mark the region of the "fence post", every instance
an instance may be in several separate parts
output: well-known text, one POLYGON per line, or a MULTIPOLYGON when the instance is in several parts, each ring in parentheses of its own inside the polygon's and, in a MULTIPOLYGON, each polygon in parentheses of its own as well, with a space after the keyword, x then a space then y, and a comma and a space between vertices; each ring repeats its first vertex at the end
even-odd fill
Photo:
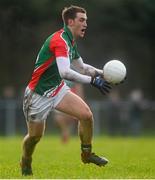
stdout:
POLYGON ((7 100, 6 103, 6 108, 5 106, 6 110, 6 117, 5 115, 6 119, 6 125, 5 129, 6 127, 5 132, 6 136, 11 136, 15 135, 16 131, 16 101, 14 100, 7 100))

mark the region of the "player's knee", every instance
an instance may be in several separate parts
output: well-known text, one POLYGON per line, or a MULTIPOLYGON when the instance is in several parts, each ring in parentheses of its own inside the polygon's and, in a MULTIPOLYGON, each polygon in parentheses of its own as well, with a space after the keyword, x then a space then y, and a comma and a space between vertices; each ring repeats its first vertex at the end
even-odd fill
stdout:
POLYGON ((93 118, 93 115, 90 109, 87 108, 85 111, 84 110, 82 114, 81 112, 81 119, 86 120, 90 120, 90 122, 93 118))

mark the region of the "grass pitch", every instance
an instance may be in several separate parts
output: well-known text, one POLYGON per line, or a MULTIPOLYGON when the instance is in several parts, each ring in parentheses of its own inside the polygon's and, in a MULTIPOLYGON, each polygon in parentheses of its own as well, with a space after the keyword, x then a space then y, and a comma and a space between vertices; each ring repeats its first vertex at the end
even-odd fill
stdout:
MULTIPOLYGON (((108 165, 104 167, 98 167, 92 164, 82 164, 80 160, 80 140, 76 137, 72 137, 68 144, 62 144, 58 136, 44 136, 41 141, 38 145, 35 152, 33 159, 33 171, 34 175, 26 177, 26 178, 37 179, 41 178, 44 179, 53 179, 57 178, 62 179, 68 178, 75 179, 73 178, 84 179, 104 179, 112 178, 110 179, 118 178, 127 179, 135 178, 146 179, 155 178, 155 144, 154 137, 150 137, 132 138, 128 137, 124 138, 118 137, 108 137, 102 136, 98 137, 94 137, 93 149, 96 154, 100 155, 104 155, 110 161, 108 165)), ((9 178, 15 179, 20 178, 20 179, 25 178, 21 176, 20 172, 19 163, 21 152, 21 147, 22 137, 6 138, 0 136, 0 178, 10 179, 9 178)))

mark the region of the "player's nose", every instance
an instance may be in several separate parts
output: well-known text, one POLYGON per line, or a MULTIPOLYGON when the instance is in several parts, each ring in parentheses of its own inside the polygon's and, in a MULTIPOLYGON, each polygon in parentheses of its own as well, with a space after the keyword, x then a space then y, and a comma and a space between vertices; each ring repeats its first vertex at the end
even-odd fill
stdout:
POLYGON ((85 29, 87 26, 87 22, 85 20, 83 25, 85 29))

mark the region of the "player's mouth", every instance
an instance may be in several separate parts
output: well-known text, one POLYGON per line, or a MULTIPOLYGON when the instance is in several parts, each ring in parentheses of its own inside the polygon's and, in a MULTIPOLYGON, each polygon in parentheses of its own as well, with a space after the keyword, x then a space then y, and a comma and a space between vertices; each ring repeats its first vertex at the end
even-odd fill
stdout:
POLYGON ((86 29, 84 28, 85 29, 81 29, 81 32, 85 33, 86 29))
POLYGON ((86 29, 86 28, 82 28, 84 29, 81 29, 81 32, 84 36, 86 29))

